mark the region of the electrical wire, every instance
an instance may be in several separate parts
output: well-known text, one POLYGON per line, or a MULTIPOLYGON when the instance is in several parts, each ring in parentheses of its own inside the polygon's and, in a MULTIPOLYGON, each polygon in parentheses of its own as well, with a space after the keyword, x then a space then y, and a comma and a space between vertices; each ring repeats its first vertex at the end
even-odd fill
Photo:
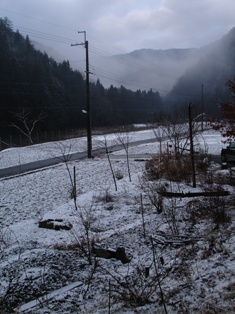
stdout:
MULTIPOLYGON (((146 71, 146 67, 145 67, 139 63, 133 61, 128 59, 128 55, 112 55, 107 51, 98 48, 92 45, 89 45, 89 52, 93 54, 113 61, 130 69, 146 71)), ((67 45, 71 45, 71 42, 76 42, 76 40, 69 38, 47 33, 20 26, 14 26, 20 31, 24 34, 29 35, 34 38, 37 38, 51 41, 67 45)), ((127 80, 123 80, 123 78, 109 71, 100 68, 96 66, 94 68, 101 78, 108 79, 116 82, 120 84, 131 86, 135 86, 139 89, 141 87, 145 89, 150 87, 142 85, 135 81, 127 80)), ((75 30, 61 25, 42 20, 29 16, 17 13, 12 11, 1 9, 1 10, 32 19, 40 22, 50 24, 62 28, 73 31, 75 30)), ((161 92, 166 93, 172 92, 171 90, 162 90, 151 88, 152 90, 161 92)), ((85 60, 72 60, 71 63, 77 63, 85 61, 85 60)), ((82 46, 78 45, 78 48, 84 49, 82 46)), ((175 94, 179 94, 177 93, 173 92, 175 94)), ((183 94, 186 96, 187 94, 183 94)))

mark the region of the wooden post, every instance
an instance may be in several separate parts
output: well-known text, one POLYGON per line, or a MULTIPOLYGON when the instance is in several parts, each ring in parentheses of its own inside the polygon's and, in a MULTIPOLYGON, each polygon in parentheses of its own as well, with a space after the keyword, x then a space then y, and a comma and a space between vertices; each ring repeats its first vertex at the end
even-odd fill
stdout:
POLYGON ((146 238, 146 231, 145 226, 144 211, 143 201, 142 192, 140 195, 141 207, 142 224, 143 228, 144 238, 146 238))
POLYGON ((74 201, 76 201, 76 196, 77 198, 76 191, 76 169, 74 165, 74 180, 73 193, 74 201))
POLYGON ((192 173, 193 187, 196 187, 196 180, 195 169, 194 154, 193 139, 192 128, 192 124, 191 109, 193 104, 191 103, 190 102, 188 108, 189 120, 189 124, 190 146, 190 151, 192 167, 192 173))
POLYGON ((109 278, 109 295, 108 310, 108 314, 111 314, 111 283, 109 278))

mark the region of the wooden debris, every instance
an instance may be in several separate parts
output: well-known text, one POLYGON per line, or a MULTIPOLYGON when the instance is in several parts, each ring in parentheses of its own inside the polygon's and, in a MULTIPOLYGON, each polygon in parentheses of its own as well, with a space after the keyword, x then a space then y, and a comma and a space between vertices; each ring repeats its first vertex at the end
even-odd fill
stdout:
POLYGON ((153 239, 155 243, 162 245, 173 245, 180 246, 184 244, 188 244, 196 242, 203 240, 203 238, 201 237, 193 237, 185 235, 177 235, 167 234, 162 232, 158 232, 155 236, 152 236, 152 240, 153 239))
POLYGON ((126 249, 122 247, 118 247, 116 250, 110 249, 99 248, 93 247, 92 250, 92 254, 93 252, 96 256, 97 257, 108 259, 115 258, 119 260, 124 264, 129 263, 130 261, 130 260, 126 255, 125 250, 126 249))
POLYGON ((64 222, 63 219, 49 219, 45 220, 39 221, 38 226, 39 228, 43 228, 57 230, 71 230, 72 228, 72 224, 68 222, 64 222))

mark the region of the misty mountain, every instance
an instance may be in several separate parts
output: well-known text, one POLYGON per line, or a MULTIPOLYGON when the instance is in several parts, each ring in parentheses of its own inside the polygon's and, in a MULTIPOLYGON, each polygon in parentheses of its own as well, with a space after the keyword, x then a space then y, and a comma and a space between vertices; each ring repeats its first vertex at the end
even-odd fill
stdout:
POLYGON ((225 102, 230 100, 230 94, 229 89, 224 85, 227 81, 235 77, 235 27, 230 32, 221 39, 205 47, 200 49, 200 56, 196 63, 188 68, 184 74, 176 82, 172 90, 165 100, 170 104, 185 104, 192 101, 196 104, 204 103, 204 111, 212 116, 218 113, 218 104, 221 100, 225 102))
POLYGON ((106 77, 102 77, 102 72, 100 78, 102 83, 106 86, 112 84, 117 85, 121 84, 128 88, 133 90, 140 89, 151 89, 159 91, 161 95, 165 95, 170 92, 176 81, 186 70, 186 69, 194 64, 198 61, 200 54, 200 49, 188 48, 190 49, 174 49, 162 50, 144 49, 136 50, 132 52, 113 56, 107 60, 102 60, 102 58, 94 61, 100 64, 104 70, 108 70, 110 75, 106 77), (115 72, 115 76, 110 74, 115 72))
MULTIPOLYGON (((93 73, 91 80, 99 78, 101 84, 108 88, 111 84, 118 87, 123 86, 133 91, 139 90, 149 90, 158 91, 164 99, 165 107, 173 105, 184 105, 191 101, 199 105, 202 101, 205 102, 205 111, 212 116, 218 114, 218 104, 219 100, 228 101, 230 96, 229 90, 224 83, 235 76, 235 27, 230 32, 221 39, 204 47, 198 48, 158 50, 150 49, 142 49, 133 51, 129 53, 110 56, 110 57, 91 54, 90 59, 91 72, 93 73)), ((50 50, 44 49, 50 54, 50 50)))
POLYGON ((172 49, 164 50, 142 49, 128 53, 114 56, 102 66, 109 68, 109 71, 115 71, 115 77, 109 76, 104 81, 101 77, 101 82, 105 84, 110 83, 116 85, 120 83, 133 90, 137 88, 143 89, 147 88, 151 88, 158 91, 164 98, 165 107, 176 105, 184 105, 190 102, 196 103, 198 109, 203 102, 203 110, 211 116, 218 116, 219 110, 218 102, 223 101, 229 101, 230 97, 230 93, 225 84, 228 80, 235 78, 235 27, 230 32, 221 39, 198 49, 191 48, 187 49, 172 49))

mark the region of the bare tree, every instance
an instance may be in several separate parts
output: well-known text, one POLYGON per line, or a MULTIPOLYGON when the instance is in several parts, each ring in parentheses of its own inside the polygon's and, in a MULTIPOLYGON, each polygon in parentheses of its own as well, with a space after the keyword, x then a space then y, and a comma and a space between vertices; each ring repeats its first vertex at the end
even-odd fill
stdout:
POLYGON ((130 164, 129 161, 129 150, 130 138, 130 134, 128 131, 124 133, 120 133, 116 134, 116 138, 117 142, 118 143, 122 146, 125 151, 126 155, 127 164, 128 174, 130 182, 131 182, 130 164))
MULTIPOLYGON (((190 151, 190 136, 189 131, 188 118, 184 117, 183 113, 175 109, 173 112, 166 114, 161 117, 161 123, 153 127, 154 133, 161 146, 162 137, 166 137, 167 142, 168 140, 173 147, 174 153, 176 155, 181 155, 186 151, 190 151)), ((194 138, 199 132, 199 125, 194 117, 192 121, 192 134, 194 138)))
POLYGON ((43 116, 41 112, 38 116, 37 116, 34 118, 31 117, 31 113, 30 112, 26 112, 23 108, 22 112, 15 113, 14 116, 15 116, 17 120, 17 124, 15 123, 11 123, 10 126, 15 128, 20 131, 23 135, 27 137, 29 141, 29 144, 33 144, 32 134, 35 128, 36 124, 43 121, 43 116))
POLYGON ((115 187, 116 192, 117 190, 117 184, 115 175, 112 165, 110 157, 110 150, 108 144, 107 138, 105 135, 103 141, 99 141, 99 146, 104 147, 105 149, 105 151, 109 164, 113 179, 115 187))
POLYGON ((69 165, 71 157, 71 153, 73 148, 75 144, 75 141, 73 141, 69 140, 71 141, 59 142, 55 143, 56 147, 60 152, 61 155, 59 156, 52 156, 61 160, 65 164, 67 172, 69 176, 69 178, 71 185, 71 191, 70 195, 73 199, 74 201, 74 205, 76 210, 78 209, 77 204, 77 193, 76 174, 76 168, 77 167, 73 166, 73 170, 72 172, 69 166, 69 165))

